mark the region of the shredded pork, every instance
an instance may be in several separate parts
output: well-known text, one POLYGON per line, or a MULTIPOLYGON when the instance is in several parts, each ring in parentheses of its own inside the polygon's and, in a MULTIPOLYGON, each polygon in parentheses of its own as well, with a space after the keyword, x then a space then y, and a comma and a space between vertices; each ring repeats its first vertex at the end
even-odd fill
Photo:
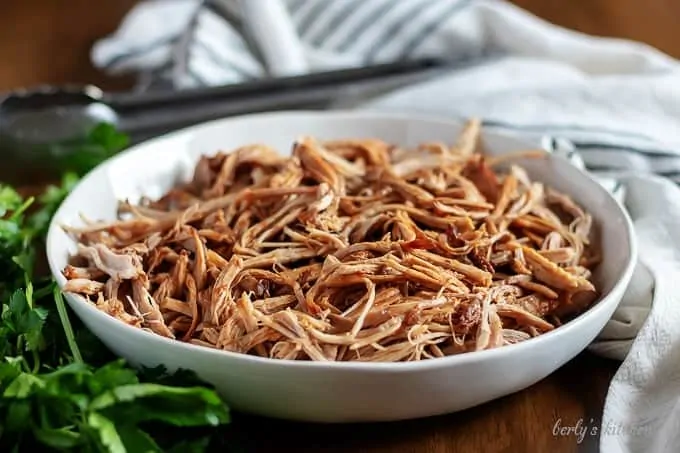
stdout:
MULTIPOLYGON (((598 294, 589 276, 599 257, 590 240, 591 217, 569 197, 530 180, 523 168, 509 164, 510 158, 487 159, 480 152, 480 122, 470 121, 457 144, 425 143, 415 149, 405 149, 377 140, 319 141, 308 136, 297 140, 288 159, 260 144, 199 159, 192 182, 173 189, 159 200, 120 204, 120 219, 112 223, 88 222, 84 228, 64 227, 79 243, 78 253, 63 273, 69 280, 63 290, 81 295, 102 310, 127 323, 167 337, 207 347, 279 359, 327 361, 411 361, 500 347, 549 332, 590 307, 598 294), (502 173, 492 168, 502 162, 511 169, 502 173)), ((523 152, 522 157, 544 154, 523 152)))

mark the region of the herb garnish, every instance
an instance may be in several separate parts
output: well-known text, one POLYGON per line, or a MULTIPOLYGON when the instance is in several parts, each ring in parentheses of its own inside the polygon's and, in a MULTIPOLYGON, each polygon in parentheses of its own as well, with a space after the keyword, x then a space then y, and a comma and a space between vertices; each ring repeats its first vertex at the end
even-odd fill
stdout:
POLYGON ((174 451, 181 452, 204 451, 209 439, 203 436, 192 440, 192 429, 181 444, 171 445, 154 435, 160 425, 183 427, 217 426, 230 422, 228 409, 213 390, 205 386, 189 373, 183 372, 170 376, 159 370, 135 370, 113 356, 70 312, 56 285, 51 279, 34 275, 34 270, 52 215, 83 174, 127 145, 127 138, 108 124, 95 127, 78 151, 69 155, 66 167, 73 171, 64 175, 60 185, 50 186, 37 198, 24 198, 12 187, 0 184, 0 354, 0 451, 17 452, 34 448, 38 451, 72 451, 125 453, 174 451))

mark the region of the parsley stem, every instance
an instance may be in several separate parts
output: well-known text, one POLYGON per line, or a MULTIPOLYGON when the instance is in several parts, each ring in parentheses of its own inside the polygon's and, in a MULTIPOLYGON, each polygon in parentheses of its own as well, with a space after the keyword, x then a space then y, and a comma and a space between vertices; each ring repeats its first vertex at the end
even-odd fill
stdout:
POLYGON ((36 300, 40 300, 49 294, 53 292, 53 286, 54 285, 50 284, 38 289, 34 291, 33 295, 33 299, 36 300))
POLYGON ((37 350, 32 350, 33 360, 33 368, 31 372, 32 374, 36 374, 39 372, 41 363, 40 362, 40 358, 37 350))
POLYGON ((33 286, 29 276, 26 272, 25 275, 25 296, 27 304, 31 310, 32 309, 34 308, 33 299, 33 286))
POLYGON ((32 205, 35 200, 34 197, 31 197, 25 201, 20 207, 13 212, 9 219, 11 221, 15 221, 32 205))
POLYGON ((25 373, 34 374, 36 373, 32 373, 30 366, 27 361, 25 357, 22 356, 18 362, 25 373))
POLYGON ((62 294, 57 284, 55 282, 53 292, 57 309, 71 353, 76 363, 84 363, 76 341, 68 315, 62 294))

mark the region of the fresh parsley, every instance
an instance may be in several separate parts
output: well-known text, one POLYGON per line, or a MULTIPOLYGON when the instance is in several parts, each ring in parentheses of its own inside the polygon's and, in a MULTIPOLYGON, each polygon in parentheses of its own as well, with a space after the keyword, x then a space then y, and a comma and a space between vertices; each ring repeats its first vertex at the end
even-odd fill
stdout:
POLYGON ((228 409, 215 392, 201 383, 193 374, 183 371, 170 376, 161 369, 135 370, 113 356, 70 312, 54 282, 35 271, 51 217, 65 197, 76 184, 80 176, 127 145, 127 138, 110 125, 104 124, 95 128, 84 143, 62 160, 65 173, 60 184, 48 186, 37 198, 24 198, 12 187, 0 184, 0 345, 0 451, 58 451, 123 453, 176 452, 198 452, 207 449, 209 438, 204 428, 224 425, 230 421, 228 409), (186 429, 186 435, 173 444, 178 435, 162 437, 163 427, 169 425, 186 429))

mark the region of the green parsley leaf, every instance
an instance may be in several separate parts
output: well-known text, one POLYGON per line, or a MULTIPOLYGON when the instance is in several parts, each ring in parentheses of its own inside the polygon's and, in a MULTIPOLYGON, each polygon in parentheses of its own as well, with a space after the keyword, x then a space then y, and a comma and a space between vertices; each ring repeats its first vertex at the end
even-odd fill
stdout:
POLYGON ((92 429, 97 432, 101 446, 111 453, 127 453, 127 450, 118 432, 114 423, 109 419, 96 412, 91 412, 87 418, 88 426, 92 429))
POLYGON ((3 398, 7 398, 24 399, 28 397, 36 390, 45 386, 45 382, 33 374, 26 373, 22 373, 14 379, 2 394, 3 398))
POLYGON ((136 423, 151 421, 159 421, 178 426, 215 426, 229 421, 229 414, 219 397, 210 390, 198 387, 190 388, 172 387, 148 383, 119 386, 93 400, 89 408, 109 414, 117 419, 126 420, 136 423))
POLYGON ((8 212, 12 212, 18 210, 21 205, 22 205, 23 201, 22 197, 12 188, 8 186, 0 186, 0 218, 3 218, 8 212))
POLYGON ((151 453, 162 453, 163 451, 157 443, 145 432, 138 428, 127 425, 122 425, 117 428, 125 447, 128 452, 151 453))
POLYGON ((56 449, 63 450, 75 447, 82 443, 82 435, 76 431, 75 432, 73 427, 69 428, 48 428, 36 427, 34 430, 35 438, 43 444, 56 449))
POLYGON ((93 128, 87 135, 83 142, 55 144, 51 147, 50 153, 58 162, 59 167, 66 172, 73 172, 80 175, 85 174, 105 160, 127 147, 129 143, 129 139, 126 135, 119 132, 113 125, 106 123, 101 123, 93 128))
POLYGON ((44 193, 37 200, 40 207, 29 219, 29 227, 33 236, 39 238, 46 236, 50 221, 55 212, 66 197, 76 185, 79 179, 76 173, 69 172, 63 175, 60 186, 51 185, 46 188, 44 193))

